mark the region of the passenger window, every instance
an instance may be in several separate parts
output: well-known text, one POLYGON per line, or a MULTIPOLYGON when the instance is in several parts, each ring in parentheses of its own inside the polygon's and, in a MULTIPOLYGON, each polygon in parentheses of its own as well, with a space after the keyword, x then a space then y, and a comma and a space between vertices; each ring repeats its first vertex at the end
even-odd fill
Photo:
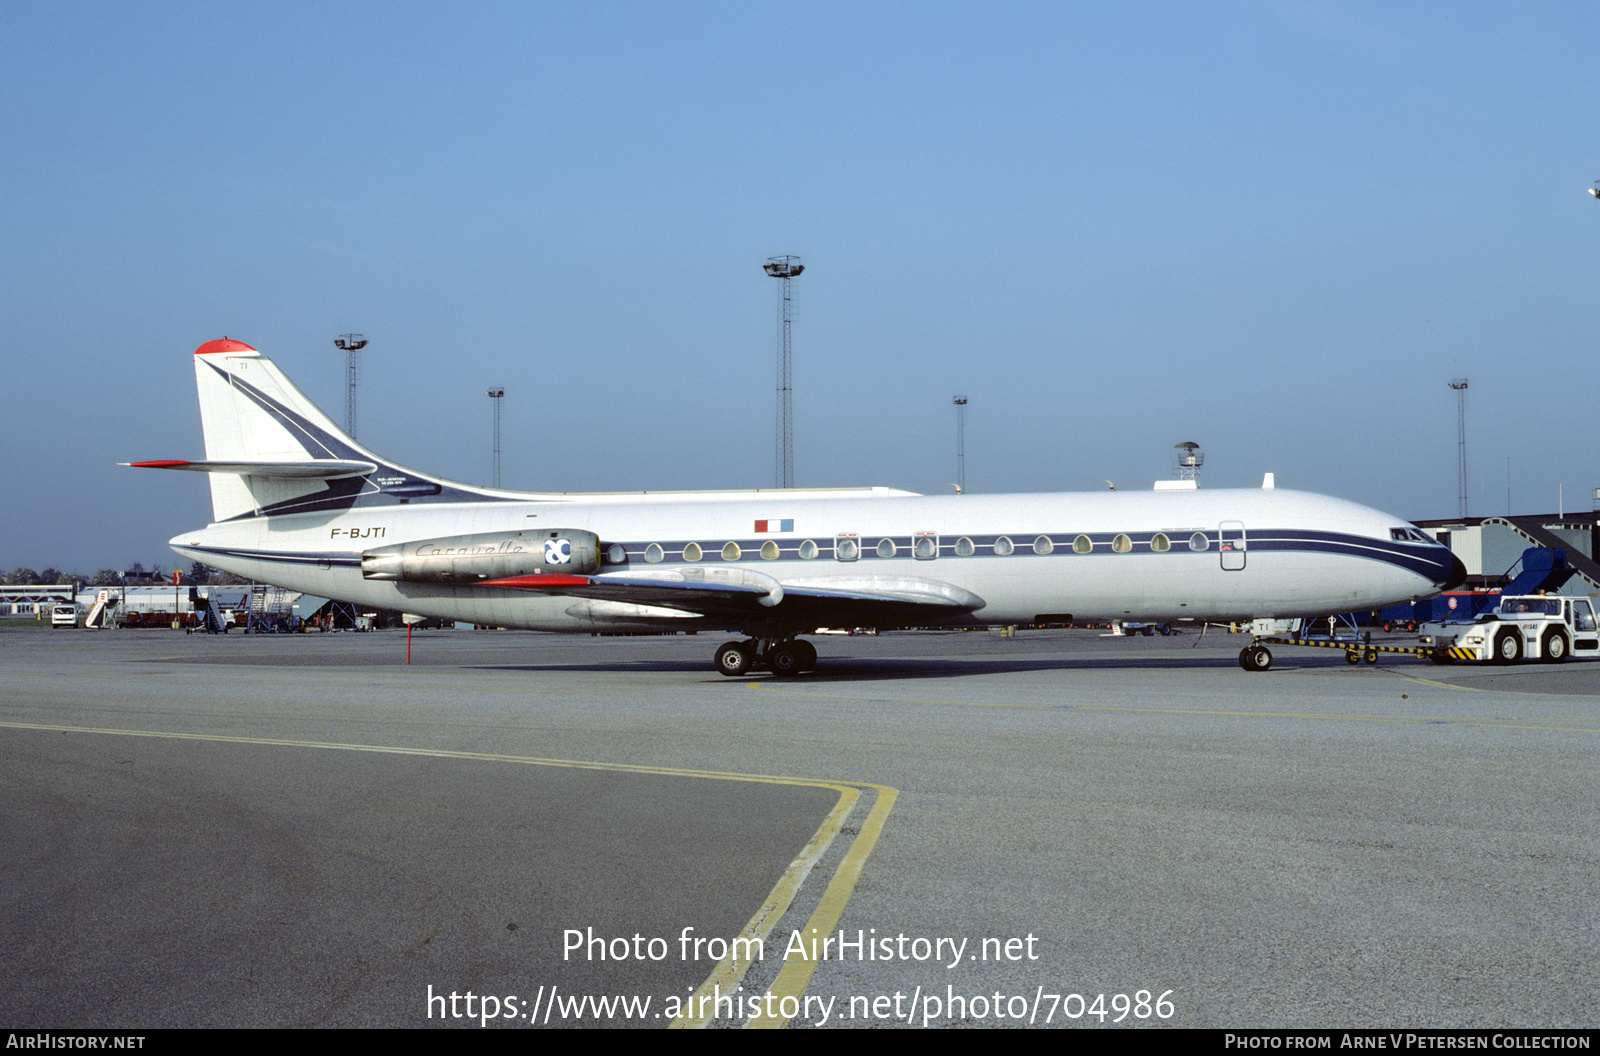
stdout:
POLYGON ((1209 546, 1209 538, 1203 533, 1196 532, 1192 535, 1189 541, 1189 548, 1193 551, 1199 552, 1207 550, 1209 546))
POLYGON ((722 559, 726 561, 736 561, 740 559, 741 555, 741 551, 739 546, 735 542, 729 541, 723 547, 721 553, 722 559))
POLYGON ((696 543, 691 542, 685 546, 683 553, 684 560, 688 562, 698 562, 702 559, 703 553, 702 548, 696 543))
POLYGON ((937 537, 930 533, 918 533, 915 538, 914 545, 914 557, 919 560, 935 559, 938 555, 938 548, 937 537))
POLYGON ((895 556, 896 552, 896 545, 891 539, 885 538, 879 541, 876 548, 876 553, 879 558, 891 558, 895 556))
POLYGON ((1086 535, 1080 534, 1074 539, 1073 548, 1076 553, 1082 554, 1091 553, 1093 546, 1092 540, 1086 535))
POLYGON ((969 557, 973 555, 975 551, 975 547, 971 539, 966 537, 962 537, 955 543, 955 555, 961 557, 969 557))
POLYGON ((837 560, 846 561, 855 561, 859 556, 859 540, 854 534, 844 534, 836 537, 835 550, 835 556, 837 560))
POLYGON ((1166 552, 1170 550, 1171 544, 1169 537, 1163 533, 1158 533, 1151 539, 1151 550, 1158 552, 1166 552))
POLYGON ((774 541, 768 540, 762 544, 760 551, 761 558, 768 561, 775 560, 780 556, 780 552, 778 544, 774 541))
POLYGON ((660 563, 664 558, 664 551, 660 544, 656 543, 652 543, 647 547, 644 557, 646 562, 651 563, 660 563))
POLYGON ((1133 545, 1130 537, 1125 534, 1118 534, 1113 541, 1112 547, 1115 552, 1124 553, 1131 551, 1133 545))
POLYGON ((1053 543, 1048 536, 1040 535, 1034 540, 1032 549, 1035 554, 1044 555, 1052 553, 1054 548, 1053 543))
POLYGON ((799 546, 799 557, 805 560, 811 560, 817 558, 819 551, 819 547, 813 540, 806 540, 799 546))
POLYGON ((997 538, 993 546, 994 554, 1001 556, 1006 556, 1012 554, 1014 547, 1012 542, 1008 537, 1002 536, 997 538))

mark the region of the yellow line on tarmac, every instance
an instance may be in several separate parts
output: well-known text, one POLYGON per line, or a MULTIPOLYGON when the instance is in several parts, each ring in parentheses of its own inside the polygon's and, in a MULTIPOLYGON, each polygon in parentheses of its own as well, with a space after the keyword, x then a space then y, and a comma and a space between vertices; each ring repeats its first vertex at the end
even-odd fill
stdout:
POLYGON ((854 788, 842 788, 840 798, 760 908, 732 944, 728 955, 693 994, 669 1029, 697 1029, 703 1027, 718 1016, 717 1001, 724 996, 735 997, 735 1008, 740 1004, 736 993, 751 964, 751 951, 759 947, 764 950, 766 938, 790 906, 813 866, 839 832, 844 820, 859 800, 860 792, 854 788))
MULTIPOLYGON (((163 731, 151 731, 0 721, 0 728, 282 747, 290 747, 455 759, 826 788, 839 792, 839 800, 767 897, 694 996, 683 1014, 670 1025, 675 1028, 704 1026, 716 1014, 713 1001, 699 999, 710 993, 734 994, 750 965, 749 952, 764 941, 794 900, 815 862, 820 858, 859 799, 861 788, 877 792, 876 802, 829 883, 807 926, 828 932, 837 924, 898 793, 886 786, 802 778, 519 756, 506 754, 163 731), (709 1015, 689 1016, 689 1009, 709 1009, 709 1015)), ((770 990, 774 996, 800 998, 816 967, 812 961, 803 966, 787 960, 770 990)), ((785 1021, 752 1025, 784 1026, 785 1021)))
MULTIPOLYGON (((852 894, 867 859, 874 848, 889 813, 897 798, 897 790, 884 786, 872 785, 877 794, 876 801, 806 925, 802 936, 826 936, 835 929, 852 894)), ((818 965, 818 960, 805 955, 804 950, 792 956, 786 951, 784 965, 768 990, 769 1000, 762 1003, 765 1008, 776 1006, 781 1009, 786 998, 796 1008, 818 965)), ((750 1029, 771 1029, 784 1027, 792 1017, 780 1014, 769 1016, 762 1013, 752 1018, 745 1026, 750 1029)))

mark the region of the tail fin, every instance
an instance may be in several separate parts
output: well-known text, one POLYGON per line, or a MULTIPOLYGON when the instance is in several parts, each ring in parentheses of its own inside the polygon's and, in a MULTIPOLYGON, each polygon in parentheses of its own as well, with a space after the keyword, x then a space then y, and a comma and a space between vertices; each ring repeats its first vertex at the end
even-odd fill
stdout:
MULTIPOLYGON (((359 458, 357 446, 266 358, 248 344, 224 338, 199 345, 194 360, 207 461, 222 463, 266 462, 291 463, 313 460, 359 458)), ((214 520, 218 522, 275 508, 327 490, 328 485, 319 480, 287 479, 262 473, 235 474, 218 471, 210 474, 214 520)))
POLYGON ((431 498, 437 501, 483 500, 505 497, 409 471, 372 455, 339 429, 268 359, 243 342, 225 338, 204 343, 195 352, 195 366, 206 453, 204 462, 172 461, 130 463, 142 467, 203 471, 210 474, 214 522, 287 513, 339 512, 357 506, 384 505, 431 498))

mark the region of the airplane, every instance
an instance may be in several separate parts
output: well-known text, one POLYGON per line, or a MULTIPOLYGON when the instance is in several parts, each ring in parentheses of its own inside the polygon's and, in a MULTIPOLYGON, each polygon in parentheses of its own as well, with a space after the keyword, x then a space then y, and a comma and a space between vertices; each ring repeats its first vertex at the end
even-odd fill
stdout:
POLYGON ((725 676, 741 676, 758 667, 784 677, 814 669, 818 652, 805 637, 825 628, 959 627, 1083 621, 1253 622, 1254 638, 1239 654, 1246 671, 1269 670, 1272 653, 1259 642, 1271 620, 1374 609, 1439 593, 1462 583, 1466 570, 1449 550, 1400 518, 1340 499, 1276 488, 1269 473, 1259 489, 1200 490, 1190 481, 1161 482, 1150 492, 927 496, 890 488, 604 493, 527 493, 461 484, 402 467, 369 451, 339 429, 269 360, 245 342, 224 338, 200 344, 194 356, 206 458, 123 463, 137 467, 206 473, 212 492, 213 522, 169 541, 183 557, 274 585, 372 607, 483 625, 566 632, 726 631, 744 636, 716 649, 712 666, 725 676))

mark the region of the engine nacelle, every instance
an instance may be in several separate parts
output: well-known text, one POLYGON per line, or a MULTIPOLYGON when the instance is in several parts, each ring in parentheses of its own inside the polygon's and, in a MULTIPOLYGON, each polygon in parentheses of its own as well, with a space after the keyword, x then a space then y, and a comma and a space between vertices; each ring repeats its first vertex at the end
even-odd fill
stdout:
POLYGON ((546 530, 473 534, 416 541, 364 550, 361 560, 363 578, 377 580, 445 583, 464 583, 549 572, 583 575, 598 572, 600 565, 599 537, 586 530, 546 530))

